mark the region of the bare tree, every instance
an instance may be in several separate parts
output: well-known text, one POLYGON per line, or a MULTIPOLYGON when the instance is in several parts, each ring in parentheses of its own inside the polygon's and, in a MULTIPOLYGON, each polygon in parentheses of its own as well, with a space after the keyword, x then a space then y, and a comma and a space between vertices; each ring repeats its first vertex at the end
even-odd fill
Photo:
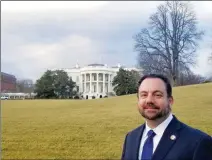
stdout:
POLYGON ((211 63, 212 65, 212 53, 211 53, 208 58, 209 63, 211 63))
POLYGON ((197 22, 196 17, 189 3, 178 1, 168 1, 158 7, 156 13, 150 16, 149 28, 144 28, 134 37, 135 41, 135 50, 139 52, 138 61, 139 65, 143 68, 145 72, 154 72, 166 74, 172 80, 177 84, 177 82, 179 75, 180 66, 188 69, 190 65, 195 65, 195 59, 196 55, 195 53, 197 45, 197 41, 202 37, 203 33, 198 31, 196 26, 197 22))
POLYGON ((20 79, 22 80, 17 80, 17 85, 16 83, 17 88, 17 92, 32 93, 34 90, 34 85, 32 80, 30 79, 20 79))
MULTIPOLYGON (((212 52, 211 52, 208 58, 208 62, 209 66, 212 66, 212 52)), ((207 81, 211 82, 212 80, 212 68, 210 68, 210 72, 208 74, 208 80, 207 81)))
POLYGON ((186 69, 188 70, 182 70, 184 71, 180 72, 179 76, 178 85, 182 86, 185 85, 198 84, 202 83, 206 81, 206 77, 204 77, 198 74, 193 73, 190 69, 186 69))

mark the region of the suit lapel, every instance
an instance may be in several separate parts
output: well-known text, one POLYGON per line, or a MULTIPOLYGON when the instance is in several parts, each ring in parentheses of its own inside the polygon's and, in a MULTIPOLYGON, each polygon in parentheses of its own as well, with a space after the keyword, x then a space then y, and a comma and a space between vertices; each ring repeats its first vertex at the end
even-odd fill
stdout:
POLYGON ((140 129, 139 129, 135 138, 133 149, 134 147, 136 148, 131 151, 133 151, 132 155, 132 157, 133 155, 132 160, 137 160, 139 155, 139 151, 140 145, 141 140, 145 126, 144 124, 140 126, 140 129))
POLYGON ((164 133, 155 151, 153 155, 152 160, 162 160, 167 154, 170 150, 171 148, 179 137, 179 130, 181 127, 180 123, 174 115, 172 120, 164 132, 164 133))

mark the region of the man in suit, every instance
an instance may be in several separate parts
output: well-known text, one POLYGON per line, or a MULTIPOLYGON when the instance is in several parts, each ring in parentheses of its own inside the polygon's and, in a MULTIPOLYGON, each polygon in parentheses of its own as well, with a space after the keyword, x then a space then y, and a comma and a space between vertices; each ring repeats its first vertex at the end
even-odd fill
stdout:
POLYGON ((167 78, 161 75, 153 74, 145 75, 141 78, 139 82, 138 93, 138 109, 140 113, 145 119, 145 124, 142 125, 128 133, 127 134, 124 143, 123 147, 122 160, 212 160, 212 137, 201 131, 193 128, 179 121, 171 112, 171 107, 174 101, 172 94, 172 88, 167 78))

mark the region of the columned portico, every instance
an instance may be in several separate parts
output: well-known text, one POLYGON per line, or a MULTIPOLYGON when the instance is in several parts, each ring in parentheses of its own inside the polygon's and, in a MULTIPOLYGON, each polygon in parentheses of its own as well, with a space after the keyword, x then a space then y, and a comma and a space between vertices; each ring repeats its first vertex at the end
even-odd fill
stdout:
MULTIPOLYGON (((65 69, 69 76, 71 76, 73 81, 75 82, 79 89, 79 91, 83 97, 83 98, 87 99, 98 98, 108 96, 108 93, 113 93, 114 94, 113 86, 112 85, 113 77, 116 76, 118 71, 119 71, 120 65, 112 67, 102 64, 89 64, 89 65, 82 67, 81 67, 78 65, 76 65, 76 67, 69 69, 65 69)), ((132 68, 133 70, 137 70, 134 68, 132 68)), ((131 71, 131 68, 128 69, 130 69, 131 71)))
POLYGON ((89 92, 92 93, 92 74, 90 72, 90 88, 89 92))
POLYGON ((99 91, 99 73, 97 73, 97 80, 96 84, 97 88, 97 94, 99 91))
POLYGON ((110 74, 108 74, 108 92, 110 92, 110 87, 109 89, 110 85, 110 74))
POLYGON ((82 73, 81 75, 81 79, 82 93, 83 93, 89 96, 89 95, 93 95, 96 98, 103 97, 107 95, 107 93, 111 91, 110 86, 111 88, 111 82, 110 75, 112 75, 108 73, 96 72, 90 72, 88 73, 82 73))
POLYGON ((103 92, 105 92, 105 74, 103 74, 103 92))

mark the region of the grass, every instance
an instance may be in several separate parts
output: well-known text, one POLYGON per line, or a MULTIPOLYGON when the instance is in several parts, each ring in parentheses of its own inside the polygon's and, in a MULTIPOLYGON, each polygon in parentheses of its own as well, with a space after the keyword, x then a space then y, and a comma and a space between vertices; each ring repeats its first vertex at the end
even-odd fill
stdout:
MULTIPOLYGON (((127 96, 115 97, 106 99, 92 100, 33 100, 1 101, 2 121, 2 158, 5 159, 120 159, 125 134, 145 121, 143 119, 139 114, 137 110, 137 100, 136 95, 129 95, 127 96)), ((211 135, 212 135, 212 97, 212 83, 205 84, 174 88, 175 103, 173 107, 173 113, 182 121, 211 135)))

